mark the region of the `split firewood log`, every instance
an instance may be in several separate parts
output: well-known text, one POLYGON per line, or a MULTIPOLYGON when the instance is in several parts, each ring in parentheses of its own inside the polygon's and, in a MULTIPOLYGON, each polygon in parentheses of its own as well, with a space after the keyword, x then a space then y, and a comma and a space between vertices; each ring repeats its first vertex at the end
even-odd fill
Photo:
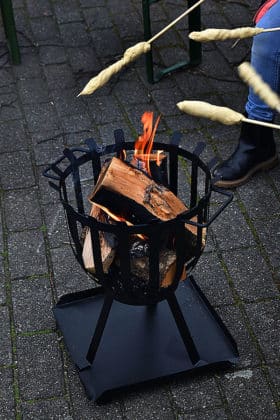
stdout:
MULTIPOLYGON (((149 223, 157 219, 163 221, 171 220, 183 213, 189 210, 182 201, 166 187, 157 183, 143 172, 129 164, 115 157, 113 157, 102 172, 94 189, 88 197, 91 203, 95 203, 104 210, 119 216, 123 219, 134 225, 144 223, 149 223)), ((189 259, 195 252, 197 241, 197 227, 185 223, 186 259, 189 259)), ((204 228, 203 233, 203 246, 205 243, 205 235, 206 231, 204 228)), ((197 221, 194 217, 193 221, 197 221)))
MULTIPOLYGON (((99 237, 101 252, 101 258, 104 272, 107 273, 115 257, 116 253, 116 247, 117 243, 116 238, 112 233, 99 231, 99 237)), ((95 275, 95 267, 93 255, 92 241, 90 229, 86 227, 85 238, 84 240, 82 256, 85 269, 95 275)), ((107 215, 104 211, 94 204, 93 204, 91 209, 90 216, 94 218, 98 221, 102 223, 108 223, 108 219, 107 215)))

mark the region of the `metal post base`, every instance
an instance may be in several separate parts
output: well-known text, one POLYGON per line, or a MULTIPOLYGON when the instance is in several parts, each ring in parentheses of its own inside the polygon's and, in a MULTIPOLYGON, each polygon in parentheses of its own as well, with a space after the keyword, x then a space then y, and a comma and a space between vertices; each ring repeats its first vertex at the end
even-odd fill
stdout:
POLYGON ((186 340, 182 338, 178 326, 173 315, 172 305, 165 300, 153 306, 153 311, 149 307, 127 305, 114 301, 97 350, 92 364, 88 363, 87 357, 88 351, 104 302, 104 288, 98 288, 63 296, 54 309, 54 313, 58 326, 62 332, 68 350, 79 371, 79 375, 89 398, 99 402, 103 402, 112 397, 112 393, 148 381, 155 381, 202 368, 219 365, 227 366, 238 363, 238 350, 232 337, 191 276, 181 283, 176 292, 176 297, 183 317, 186 323, 195 349, 199 357, 198 361, 192 357, 192 352, 187 349, 186 340))

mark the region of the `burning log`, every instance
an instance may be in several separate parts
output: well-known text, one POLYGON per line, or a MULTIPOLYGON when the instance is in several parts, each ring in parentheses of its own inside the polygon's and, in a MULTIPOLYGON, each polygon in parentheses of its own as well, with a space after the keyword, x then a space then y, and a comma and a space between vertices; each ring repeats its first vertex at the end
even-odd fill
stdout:
MULTIPOLYGON (((112 233, 99 231, 99 236, 101 252, 101 258, 103 265, 103 269, 105 273, 107 273, 115 257, 116 253, 116 238, 112 233)), ((89 228, 87 228, 84 241, 82 256, 85 268, 87 270, 93 274, 95 274, 95 266, 93 256, 92 242, 91 233, 89 228)), ((108 223, 108 219, 107 215, 104 211, 94 204, 93 204, 91 209, 90 216, 94 218, 98 221, 102 223, 108 223)))

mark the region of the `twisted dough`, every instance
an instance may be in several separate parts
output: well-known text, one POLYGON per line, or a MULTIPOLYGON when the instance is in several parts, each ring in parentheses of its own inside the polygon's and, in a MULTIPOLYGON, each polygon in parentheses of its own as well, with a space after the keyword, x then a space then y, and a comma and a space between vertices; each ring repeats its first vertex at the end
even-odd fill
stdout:
POLYGON ((129 48, 125 51, 123 56, 120 60, 101 71, 98 75, 94 77, 88 82, 84 88, 79 94, 78 96, 83 95, 88 95, 92 93, 99 88, 106 84, 114 74, 118 73, 120 70, 131 62, 137 59, 140 55, 147 53, 151 49, 151 45, 147 42, 140 42, 133 46, 129 48))
POLYGON ((257 74, 253 68, 248 62, 243 62, 238 68, 238 72, 243 81, 247 83, 262 100, 270 107, 274 109, 280 110, 280 97, 271 89, 269 85, 262 80, 261 76, 257 74))
POLYGON ((226 29, 220 29, 210 28, 203 31, 197 32, 191 32, 188 37, 195 41, 202 42, 206 42, 214 40, 218 40, 235 39, 235 38, 239 39, 244 38, 251 37, 260 33, 264 31, 264 29, 255 27, 256 28, 248 27, 238 28, 230 30, 226 29))
POLYGON ((207 118, 213 121, 217 121, 223 124, 228 125, 239 124, 245 118, 242 114, 232 110, 230 108, 218 106, 213 105, 206 102, 200 101, 184 101, 177 103, 178 108, 182 111, 189 114, 194 116, 207 118))

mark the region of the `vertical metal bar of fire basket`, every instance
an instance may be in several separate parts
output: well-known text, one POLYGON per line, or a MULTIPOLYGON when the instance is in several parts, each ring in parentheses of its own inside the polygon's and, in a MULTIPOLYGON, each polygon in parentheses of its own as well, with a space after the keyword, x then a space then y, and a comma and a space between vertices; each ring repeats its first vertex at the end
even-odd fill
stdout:
POLYGON ((183 135, 179 132, 177 131, 172 134, 172 136, 170 142, 173 147, 172 148, 169 153, 169 187, 172 192, 176 195, 177 195, 178 189, 178 146, 183 135))

